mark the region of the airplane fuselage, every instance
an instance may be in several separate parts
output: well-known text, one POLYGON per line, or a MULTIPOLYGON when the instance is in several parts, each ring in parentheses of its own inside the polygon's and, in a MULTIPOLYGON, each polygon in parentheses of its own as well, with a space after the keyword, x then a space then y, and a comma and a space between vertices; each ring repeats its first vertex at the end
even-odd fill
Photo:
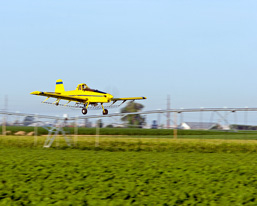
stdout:
POLYGON ((106 103, 110 102, 113 97, 112 95, 107 93, 96 90, 94 91, 88 91, 76 90, 72 90, 70 91, 66 91, 61 93, 61 95, 63 95, 77 98, 81 98, 85 99, 85 102, 96 103, 106 103))

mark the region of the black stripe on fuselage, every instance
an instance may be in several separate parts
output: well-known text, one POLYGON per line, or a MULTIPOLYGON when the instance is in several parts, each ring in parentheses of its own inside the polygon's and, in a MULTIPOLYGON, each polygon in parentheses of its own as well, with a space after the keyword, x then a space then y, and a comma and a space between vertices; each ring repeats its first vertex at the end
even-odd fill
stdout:
POLYGON ((103 93, 103 94, 107 94, 108 93, 97 90, 94 90, 94 92, 103 93))
POLYGON ((68 95, 71 96, 85 96, 98 97, 104 97, 104 95, 68 95))

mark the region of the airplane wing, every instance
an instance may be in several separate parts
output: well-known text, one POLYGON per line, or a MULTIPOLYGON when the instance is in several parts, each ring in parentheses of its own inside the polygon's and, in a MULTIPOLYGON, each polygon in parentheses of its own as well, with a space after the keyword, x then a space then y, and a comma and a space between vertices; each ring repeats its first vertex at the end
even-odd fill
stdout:
POLYGON ((148 99, 145 97, 130 97, 128 98, 113 98, 110 100, 115 101, 120 101, 133 100, 137 100, 148 99))
POLYGON ((61 95, 60 93, 52 92, 45 92, 36 91, 29 93, 33 95, 45 96, 49 98, 51 97, 55 98, 60 99, 71 101, 80 102, 84 102, 88 99, 84 99, 86 98, 76 96, 75 98, 75 96, 61 95))

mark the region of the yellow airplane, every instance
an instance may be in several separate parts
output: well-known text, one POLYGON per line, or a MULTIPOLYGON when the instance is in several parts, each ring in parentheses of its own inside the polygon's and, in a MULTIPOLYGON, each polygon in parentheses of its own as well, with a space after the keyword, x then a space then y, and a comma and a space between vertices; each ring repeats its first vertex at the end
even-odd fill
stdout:
POLYGON ((68 100, 68 103, 63 106, 67 106, 71 101, 76 102, 76 105, 82 104, 83 105, 82 110, 82 114, 87 114, 87 110, 89 105, 93 106, 97 106, 99 102, 100 103, 102 107, 103 111, 103 115, 107 115, 108 114, 108 110, 103 108, 103 103, 108 103, 113 102, 112 105, 116 103, 118 101, 123 101, 122 103, 126 102, 128 100, 139 100, 146 99, 146 97, 141 97, 119 98, 115 98, 110 94, 98 90, 92 89, 90 89, 87 85, 83 83, 78 85, 76 89, 77 90, 65 91, 63 84, 63 82, 60 78, 56 82, 55 92, 44 92, 36 91, 29 93, 33 95, 45 96, 48 98, 43 101, 43 103, 49 99, 50 98, 57 98, 57 100, 53 103, 51 104, 59 105, 60 100, 68 100))

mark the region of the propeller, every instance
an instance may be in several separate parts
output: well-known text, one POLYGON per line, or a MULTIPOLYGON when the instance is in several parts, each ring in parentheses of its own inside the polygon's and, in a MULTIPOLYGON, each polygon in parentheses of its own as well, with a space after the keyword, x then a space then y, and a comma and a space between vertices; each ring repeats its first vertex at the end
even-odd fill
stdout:
POLYGON ((114 97, 119 97, 120 91, 119 93, 119 89, 115 86, 113 85, 109 85, 105 88, 105 92, 106 92, 110 94, 114 97))

